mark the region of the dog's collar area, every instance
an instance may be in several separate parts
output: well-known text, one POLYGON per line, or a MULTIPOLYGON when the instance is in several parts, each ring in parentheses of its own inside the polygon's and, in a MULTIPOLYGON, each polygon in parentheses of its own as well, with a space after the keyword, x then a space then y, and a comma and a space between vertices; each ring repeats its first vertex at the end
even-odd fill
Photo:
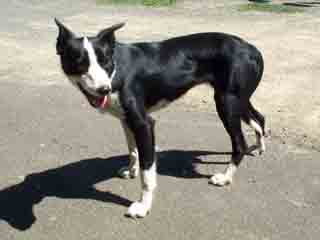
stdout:
POLYGON ((111 78, 110 76, 111 81, 111 83, 114 78, 116 73, 116 64, 114 60, 114 66, 113 70, 111 74, 111 78))

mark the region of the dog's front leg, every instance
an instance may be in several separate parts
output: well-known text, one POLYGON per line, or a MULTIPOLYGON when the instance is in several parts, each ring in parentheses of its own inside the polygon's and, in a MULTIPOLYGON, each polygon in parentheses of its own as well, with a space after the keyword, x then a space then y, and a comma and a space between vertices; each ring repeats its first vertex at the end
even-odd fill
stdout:
POLYGON ((148 120, 138 127, 140 128, 134 130, 134 134, 135 136, 139 154, 139 163, 141 171, 140 172, 142 191, 140 201, 134 203, 129 207, 128 212, 129 217, 143 217, 147 215, 151 209, 152 206, 153 196, 156 186, 156 157, 154 143, 154 134, 151 122, 148 120))
POLYGON ((131 217, 143 217, 147 215, 151 209, 153 199, 153 195, 156 188, 156 167, 155 144, 153 124, 152 119, 148 116, 147 116, 142 102, 137 101, 133 96, 127 96, 124 101, 124 105, 126 114, 126 122, 133 133, 136 141, 137 149, 138 147, 141 182, 142 189, 141 198, 139 201, 135 202, 130 206, 128 210, 127 215, 131 217))
POLYGON ((134 136, 132 132, 129 128, 124 120, 121 120, 121 122, 125 135, 128 147, 129 155, 129 163, 128 167, 122 167, 119 171, 118 173, 120 177, 125 178, 134 178, 138 176, 139 172, 139 157, 134 136))

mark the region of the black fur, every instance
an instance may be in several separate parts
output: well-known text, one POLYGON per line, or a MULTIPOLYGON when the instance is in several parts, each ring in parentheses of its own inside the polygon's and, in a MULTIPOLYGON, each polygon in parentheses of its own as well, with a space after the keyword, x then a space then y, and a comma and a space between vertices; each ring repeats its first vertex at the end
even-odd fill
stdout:
MULTIPOLYGON (((264 67, 262 55, 254 46, 236 36, 223 33, 202 33, 173 38, 158 42, 145 42, 129 44, 120 43, 115 40, 114 31, 123 26, 123 23, 101 31, 97 36, 89 38, 94 48, 99 63, 109 75, 116 69, 116 75, 112 82, 112 91, 119 93, 120 101, 124 111, 126 123, 133 132, 136 140, 139 154, 140 165, 143 170, 149 169, 155 160, 154 155, 155 137, 153 125, 153 121, 147 112, 150 108, 163 100, 170 102, 174 101, 196 85, 206 83, 213 87, 215 91, 214 98, 219 116, 231 139, 232 147, 232 161, 238 166, 247 150, 247 145, 241 127, 241 120, 248 122, 252 119, 258 123, 264 131, 264 117, 250 104, 250 99, 261 79, 264 67)), ((80 75, 88 70, 88 57, 81 45, 83 38, 76 38, 71 32, 58 22, 60 30, 57 45, 57 51, 61 58, 62 68, 67 75, 80 75)))
POLYGON ((233 153, 232 160, 239 166, 247 147, 241 128, 241 119, 248 117, 255 120, 264 128, 264 118, 252 105, 249 100, 258 85, 263 73, 263 60, 259 51, 253 46, 237 37, 221 33, 203 33, 170 39, 156 43, 137 43, 129 45, 115 43, 115 61, 119 70, 113 83, 113 89, 121 93, 121 101, 126 112, 128 123, 137 135, 137 143, 141 142, 141 147, 139 151, 141 158, 141 164, 146 164, 143 168, 152 164, 153 149, 151 129, 149 125, 147 110, 162 100, 173 101, 188 91, 193 86, 204 83, 209 83, 215 90, 215 100, 219 116, 231 138, 233 153))

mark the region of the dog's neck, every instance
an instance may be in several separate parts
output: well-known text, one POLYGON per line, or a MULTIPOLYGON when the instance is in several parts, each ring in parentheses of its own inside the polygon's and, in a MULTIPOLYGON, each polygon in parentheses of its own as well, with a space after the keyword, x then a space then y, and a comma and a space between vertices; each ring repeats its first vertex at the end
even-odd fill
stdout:
POLYGON ((115 67, 114 68, 116 72, 112 72, 112 92, 117 92, 121 90, 123 85, 123 82, 127 76, 127 71, 126 69, 128 68, 126 59, 131 58, 131 49, 130 44, 126 44, 118 42, 116 42, 114 48, 113 59, 115 67))

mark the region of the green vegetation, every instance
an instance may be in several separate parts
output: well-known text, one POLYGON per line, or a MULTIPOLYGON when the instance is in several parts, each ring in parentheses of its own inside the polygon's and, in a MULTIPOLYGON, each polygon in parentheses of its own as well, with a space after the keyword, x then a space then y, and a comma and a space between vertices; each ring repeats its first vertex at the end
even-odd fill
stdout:
POLYGON ((138 5, 153 6, 167 6, 175 4, 176 0, 96 0, 96 1, 98 5, 115 4, 126 4, 135 5, 140 4, 138 5))
POLYGON ((289 6, 278 4, 259 3, 251 3, 247 4, 244 4, 239 6, 237 10, 245 12, 250 11, 260 11, 264 12, 283 13, 297 13, 305 11, 303 9, 299 7, 289 6))

